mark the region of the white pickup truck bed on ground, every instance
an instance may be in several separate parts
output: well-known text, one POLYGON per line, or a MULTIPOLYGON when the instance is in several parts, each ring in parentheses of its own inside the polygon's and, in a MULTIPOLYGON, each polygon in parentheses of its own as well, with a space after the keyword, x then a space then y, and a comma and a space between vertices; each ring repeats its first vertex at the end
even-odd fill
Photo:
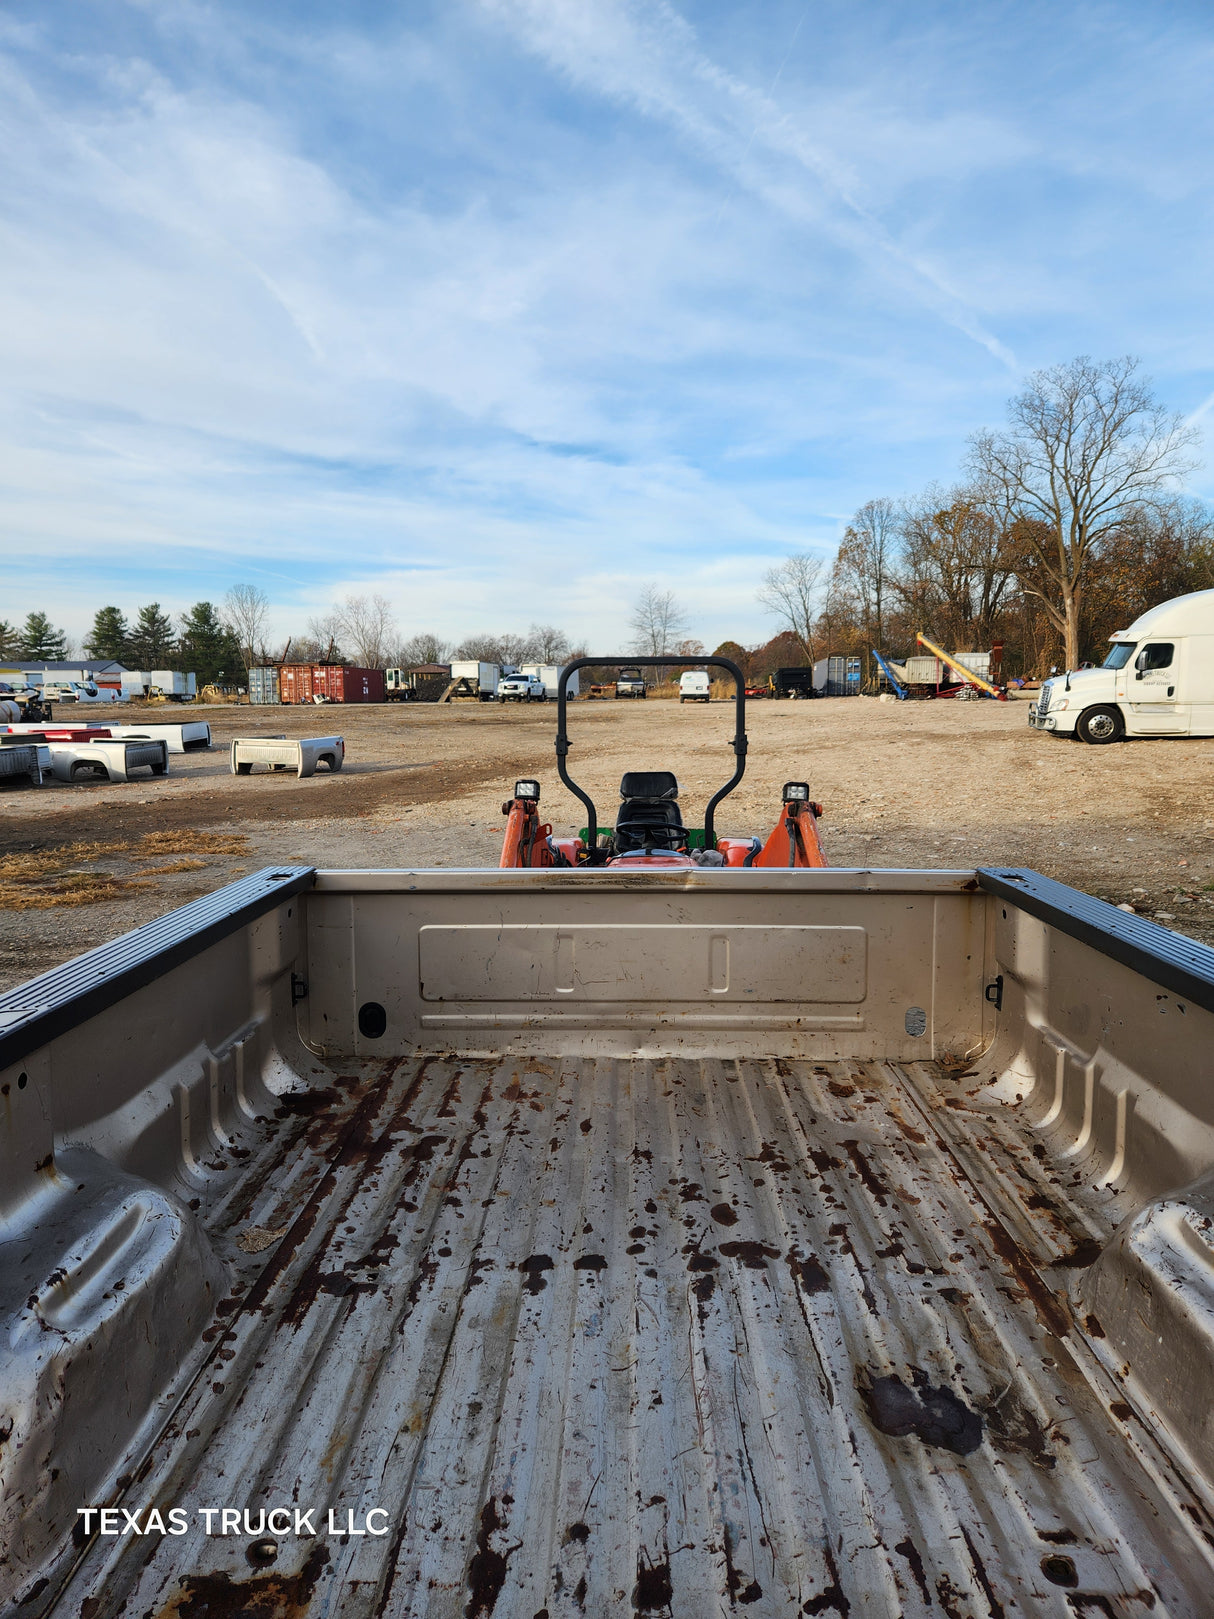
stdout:
POLYGON ((100 776, 111 781, 127 781, 134 769, 150 769, 153 775, 165 775, 168 771, 168 746, 164 739, 125 739, 111 738, 92 741, 50 741, 47 745, 50 755, 51 772, 57 781, 72 782, 93 779, 100 776))
POLYGON ((331 773, 342 768, 345 750, 344 739, 340 736, 316 738, 289 739, 283 735, 233 739, 231 745, 231 774, 248 775, 256 765, 263 765, 272 770, 294 769, 298 777, 311 777, 322 762, 331 773))
POLYGON ((1214 1582, 1208 1298, 1214 1269, 1201 1179, 1213 1162, 1214 953, 1028 873, 676 873, 671 881, 594 874, 310 872, 261 873, 0 999, 0 1073, 10 1114, 3 1207, 12 1239, 10 1408, 18 1414, 6 1504, 11 1589, 47 1580, 23 1614, 569 1616, 588 1614, 927 1616, 1208 1615, 1214 1582), (186 1535, 71 1535, 79 1505, 185 1511, 186 1535), (259 1534, 259 1511, 310 1510, 316 1538, 259 1534), (252 1531, 205 1535, 200 1510, 250 1508, 252 1531))

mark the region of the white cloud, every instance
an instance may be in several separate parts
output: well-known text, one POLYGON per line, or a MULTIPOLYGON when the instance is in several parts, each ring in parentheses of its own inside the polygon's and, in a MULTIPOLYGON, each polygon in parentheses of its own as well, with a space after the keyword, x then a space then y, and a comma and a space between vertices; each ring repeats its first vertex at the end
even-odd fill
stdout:
MULTIPOLYGON (((764 31, 747 8, 678 9, 616 0, 486 0, 370 27, 276 21, 262 9, 110 0, 92 14, 50 5, 33 25, 0 24, 0 494, 12 552, 3 617, 44 605, 81 632, 98 600, 188 602, 247 573, 273 583, 284 632, 342 590, 378 586, 447 635, 543 617, 598 640, 620 638, 633 582, 655 577, 683 596, 705 641, 770 632, 752 596, 757 572, 791 548, 828 545, 856 503, 951 476, 965 432, 1001 411, 1013 351, 1032 366, 1077 351, 1138 353, 1192 402, 1210 393, 1214 359, 1201 322, 1209 229, 1189 206, 1182 225, 1168 211, 1192 195, 1180 139, 1145 98, 1098 166, 1074 116, 1029 81, 1030 10, 988 58, 947 8, 911 29, 896 7, 883 16, 897 46, 823 26, 812 8, 764 31)), ((1174 74, 1185 40, 1162 42, 1153 82, 1179 82, 1185 153, 1208 122, 1196 72, 1174 74)), ((1083 108, 1114 101, 1141 55, 1129 35, 1072 95, 1083 108)))

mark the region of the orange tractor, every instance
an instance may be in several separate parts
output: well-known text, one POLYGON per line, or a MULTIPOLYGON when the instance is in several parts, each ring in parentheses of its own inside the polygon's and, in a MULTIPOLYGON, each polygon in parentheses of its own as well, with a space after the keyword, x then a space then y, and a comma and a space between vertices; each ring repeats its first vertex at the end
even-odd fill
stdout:
POLYGON ((577 838, 553 838, 552 827, 539 821, 540 785, 534 778, 517 781, 513 798, 502 805, 507 822, 501 868, 565 868, 608 867, 633 871, 686 867, 823 867, 827 864, 817 831, 823 806, 810 800, 808 783, 790 781, 783 786, 781 815, 765 842, 756 837, 716 836, 714 819, 717 806, 742 781, 746 764, 745 689, 741 671, 728 658, 701 658, 657 657, 628 659, 629 666, 658 667, 711 664, 725 669, 734 680, 736 725, 731 744, 736 756, 735 774, 709 799, 702 829, 684 827, 675 776, 669 771, 625 772, 614 827, 599 830, 597 809, 590 795, 570 777, 566 761, 571 748, 566 729, 567 685, 571 674, 585 666, 616 666, 617 660, 589 657, 573 661, 562 669, 558 685, 556 751, 559 777, 587 809, 588 825, 577 838))

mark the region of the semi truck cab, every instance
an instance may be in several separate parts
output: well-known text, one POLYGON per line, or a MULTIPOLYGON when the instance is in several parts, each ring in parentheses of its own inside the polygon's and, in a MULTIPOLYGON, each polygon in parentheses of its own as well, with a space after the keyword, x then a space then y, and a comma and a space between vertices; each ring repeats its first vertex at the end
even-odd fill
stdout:
POLYGON ((1090 744, 1103 744, 1131 737, 1214 735, 1214 589, 1176 598, 1144 613, 1130 628, 1112 635, 1109 654, 1100 668, 1070 671, 1044 682, 1039 700, 1029 706, 1029 726, 1058 735, 1073 735, 1090 744))

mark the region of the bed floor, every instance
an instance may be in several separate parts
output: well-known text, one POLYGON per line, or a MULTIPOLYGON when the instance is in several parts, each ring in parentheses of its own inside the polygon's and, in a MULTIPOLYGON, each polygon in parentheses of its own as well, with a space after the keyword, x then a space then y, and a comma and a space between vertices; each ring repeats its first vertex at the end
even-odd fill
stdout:
POLYGON ((1113 1195, 1086 1193, 1072 1167, 1050 1166, 1007 1111, 931 1065, 767 1061, 463 1059, 450 1055, 331 1069, 282 1103, 275 1132, 199 1209, 235 1281, 209 1336, 208 1358, 122 1502, 133 1510, 184 1508, 190 1533, 92 1541, 54 1611, 89 1615, 417 1616, 576 1619, 586 1614, 911 1616, 1194 1615, 1214 1612, 1201 1511, 1177 1499, 1166 1465, 1101 1376, 1066 1292, 1119 1217, 1113 1195), (224 1508, 310 1512, 316 1535, 201 1534, 199 1509, 224 1508))

